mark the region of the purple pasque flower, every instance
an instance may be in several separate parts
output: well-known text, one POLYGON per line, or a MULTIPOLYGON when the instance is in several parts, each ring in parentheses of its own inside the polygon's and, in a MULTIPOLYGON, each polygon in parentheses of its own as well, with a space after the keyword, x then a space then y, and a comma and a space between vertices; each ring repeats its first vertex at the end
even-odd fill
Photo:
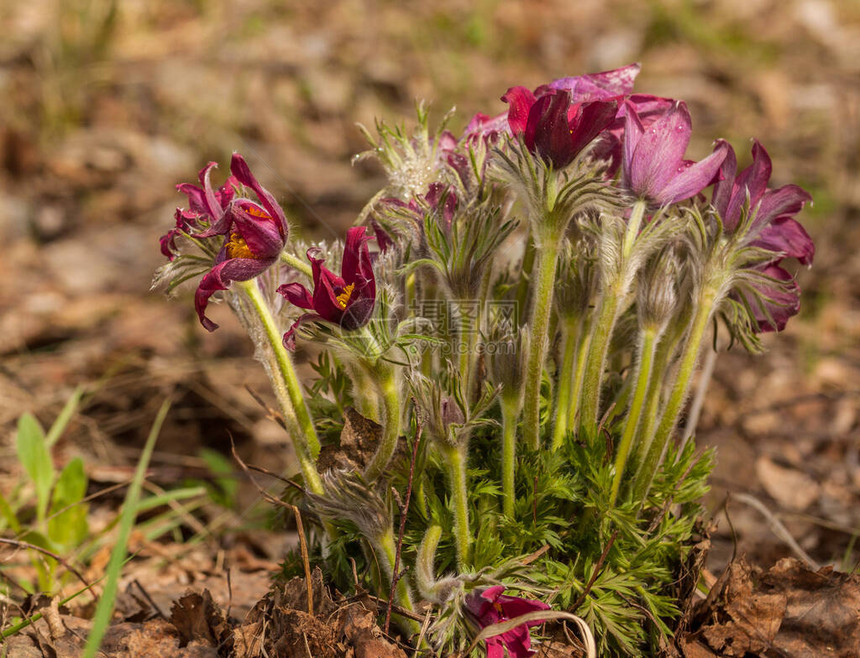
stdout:
MULTIPOLYGON (((259 275, 276 262, 287 241, 289 230, 287 221, 283 211, 272 195, 255 179, 242 155, 234 153, 231 162, 231 172, 238 183, 254 191, 259 201, 243 198, 230 198, 221 218, 214 218, 208 229, 194 237, 211 237, 224 234, 224 242, 216 257, 214 267, 202 278, 195 294, 195 308, 201 323, 207 330, 213 331, 219 326, 206 317, 205 313, 209 299, 215 292, 228 289, 231 281, 247 281, 259 275)), ((204 197, 210 196, 207 192, 204 197)))
POLYGON ((572 102, 572 92, 565 89, 546 88, 541 96, 537 96, 524 87, 512 87, 501 99, 509 104, 508 123, 513 136, 522 137, 527 150, 552 164, 554 168, 560 169, 571 163, 581 151, 593 141, 615 118, 618 102, 614 100, 602 100, 579 102, 572 102))
POLYGON ((176 244, 176 238, 184 234, 195 232, 195 237, 209 237, 224 233, 229 225, 227 210, 235 194, 235 188, 239 181, 231 175, 217 191, 212 188, 210 177, 211 169, 217 167, 217 163, 209 162, 198 174, 200 186, 189 183, 182 183, 175 187, 188 197, 189 209, 177 208, 175 214, 175 227, 160 237, 161 253, 172 262, 179 254, 176 244))
MULTIPOLYGON (((549 610, 550 606, 541 601, 503 595, 505 587, 501 585, 475 590, 466 595, 464 603, 467 615, 481 628, 512 619, 531 612, 549 610)), ((542 621, 529 621, 501 634, 486 639, 487 658, 526 658, 534 653, 530 648, 531 642, 529 627, 539 625, 542 621)))
POLYGON ((774 189, 767 188, 772 171, 771 159, 763 146, 755 139, 752 148, 752 164, 737 174, 737 159, 732 146, 725 144, 727 154, 720 171, 721 175, 714 187, 712 202, 722 220, 725 231, 732 234, 739 226, 744 206, 748 195, 750 211, 753 215, 749 231, 749 245, 774 252, 773 259, 755 268, 774 283, 764 281, 756 286, 761 296, 761 300, 755 300, 747 296, 761 332, 780 331, 785 328, 788 319, 798 312, 800 289, 792 275, 779 265, 784 258, 794 258, 803 264, 810 265, 814 257, 814 243, 803 227, 793 217, 812 199, 808 192, 796 185, 787 185, 774 189))
POLYGON ((622 186, 639 199, 645 199, 660 207, 695 196, 712 182, 726 156, 727 149, 725 143, 718 143, 713 153, 698 163, 683 159, 692 133, 692 123, 686 104, 682 101, 676 101, 646 129, 639 116, 637 105, 628 100, 624 103, 625 123, 622 144, 622 186))
POLYGON ((376 286, 371 257, 367 243, 373 237, 365 235, 366 227, 351 227, 347 232, 340 277, 323 265, 324 259, 317 257, 319 249, 308 249, 307 256, 311 263, 314 288, 312 293, 304 286, 295 282, 281 285, 277 291, 294 305, 314 312, 301 315, 283 337, 285 346, 292 350, 295 346, 294 332, 302 322, 310 320, 324 320, 347 330, 354 330, 366 324, 370 318, 375 304, 376 286))
POLYGON ((191 226, 199 226, 203 221, 208 225, 207 230, 199 236, 206 237, 225 233, 229 227, 229 217, 227 213, 229 206, 235 195, 235 187, 239 181, 234 175, 230 176, 217 191, 213 189, 210 177, 212 169, 218 166, 216 162, 209 162, 198 174, 200 186, 189 183, 182 183, 175 187, 188 197, 189 205, 188 211, 184 211, 186 219, 191 219, 192 214, 195 220, 191 226))
POLYGON ((772 164, 768 153, 758 141, 754 139, 752 149, 753 163, 737 175, 737 160, 733 148, 726 143, 727 156, 721 167, 721 179, 715 183, 712 200, 714 206, 719 213, 726 231, 732 232, 737 228, 748 192, 750 200, 750 208, 754 215, 751 228, 756 237, 753 244, 798 260, 803 264, 811 264, 814 256, 814 244, 805 229, 792 217, 801 211, 805 204, 811 201, 810 194, 798 186, 792 184, 773 189, 767 187, 772 171, 772 164))
MULTIPOLYGON (((609 71, 557 79, 532 91, 532 97, 536 98, 559 91, 570 92, 572 103, 581 103, 590 101, 618 99, 631 93, 634 81, 641 68, 640 64, 633 64, 609 71)), ((467 140, 482 137, 493 139, 500 134, 512 132, 513 128, 509 124, 509 111, 494 116, 478 113, 471 119, 464 132, 464 136, 467 140)))

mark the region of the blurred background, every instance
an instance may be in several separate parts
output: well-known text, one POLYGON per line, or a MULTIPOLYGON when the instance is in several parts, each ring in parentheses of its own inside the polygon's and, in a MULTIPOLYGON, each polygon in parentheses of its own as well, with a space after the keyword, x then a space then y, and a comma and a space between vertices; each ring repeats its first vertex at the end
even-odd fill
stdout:
MULTIPOLYGON (((367 147, 355 122, 413 123, 415 100, 428 100, 436 121, 455 105, 454 133, 476 112, 503 112, 500 97, 510 85, 536 86, 550 80, 642 62, 637 91, 685 99, 695 121, 690 157, 702 158, 719 136, 733 143, 743 166, 749 161, 750 138, 761 139, 775 161, 772 185, 799 183, 813 194, 814 204, 799 217, 818 245, 815 266, 800 274, 803 310, 782 335, 767 337, 767 354, 753 358, 735 350, 719 359, 700 425, 700 441, 720 448, 709 507, 719 521, 712 558, 715 570, 729 558, 733 545, 724 510, 727 490, 759 499, 815 560, 854 568, 854 539, 860 531, 860 116, 860 2, 832 0, 477 0, 400 1, 146 0, 0 0, 0 278, 0 422, 6 430, 26 408, 49 424, 77 384, 88 387, 84 407, 57 449, 61 455, 85 454, 91 482, 112 482, 128 471, 165 395, 176 400, 154 461, 166 483, 206 467, 200 448, 228 451, 231 435, 249 460, 278 472, 288 460, 280 431, 246 389, 266 393, 266 378, 250 359, 251 345, 225 308, 211 311, 222 328, 210 336, 198 325, 187 290, 175 302, 149 290, 152 273, 162 262, 157 239, 172 225, 174 208, 186 202, 173 185, 194 180, 209 159, 222 163, 214 178, 220 184, 232 151, 239 151, 285 207, 299 234, 324 240, 339 236, 382 183, 381 171, 372 163, 351 164, 351 157, 367 147)), ((739 547, 764 564, 790 552, 759 511, 736 499, 727 503, 739 547)), ((15 460, 0 461, 0 490, 17 477, 15 460)), ((0 454, 10 456, 9 431, 3 431, 0 454)))

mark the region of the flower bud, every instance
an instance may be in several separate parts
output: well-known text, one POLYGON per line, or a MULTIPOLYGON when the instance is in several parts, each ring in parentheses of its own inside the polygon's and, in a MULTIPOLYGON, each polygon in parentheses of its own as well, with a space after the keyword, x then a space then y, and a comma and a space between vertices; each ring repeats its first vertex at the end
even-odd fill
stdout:
POLYGON ((525 363, 529 347, 529 334, 523 327, 515 332, 510 330, 490 337, 490 344, 493 348, 486 351, 486 361, 489 377, 495 385, 501 385, 501 395, 506 398, 519 395, 523 389, 525 363))
POLYGON ((597 272, 594 259, 589 255, 595 251, 587 238, 582 238, 575 244, 566 242, 559 257, 559 265, 554 299, 558 313, 563 317, 580 317, 587 312, 594 299, 597 279, 597 272))
POLYGON ((320 495, 307 493, 311 508, 322 517, 333 520, 346 520, 354 523, 362 534, 372 540, 376 540, 391 529, 393 521, 390 506, 382 497, 376 488, 366 483, 358 473, 341 470, 329 470, 322 477, 326 494, 320 495))
POLYGON ((673 316, 678 299, 678 288, 681 275, 681 269, 676 257, 671 251, 664 251, 652 260, 643 268, 638 282, 637 293, 637 311, 640 328, 662 331, 673 316))

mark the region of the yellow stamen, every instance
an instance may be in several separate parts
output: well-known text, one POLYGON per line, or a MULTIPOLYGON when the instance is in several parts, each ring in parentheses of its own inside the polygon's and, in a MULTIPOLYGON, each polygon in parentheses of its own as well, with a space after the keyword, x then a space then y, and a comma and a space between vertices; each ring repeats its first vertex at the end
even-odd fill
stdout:
POLYGON ((226 245, 226 249, 227 253, 230 258, 237 258, 254 259, 256 257, 242 236, 236 232, 231 233, 230 238, 226 245))
POLYGON ((272 220, 271 216, 267 212, 260 208, 252 205, 248 205, 242 209, 249 214, 255 217, 270 220, 272 220))
POLYGON ((344 287, 342 293, 335 298, 342 309, 345 309, 353 291, 355 284, 351 283, 344 287))

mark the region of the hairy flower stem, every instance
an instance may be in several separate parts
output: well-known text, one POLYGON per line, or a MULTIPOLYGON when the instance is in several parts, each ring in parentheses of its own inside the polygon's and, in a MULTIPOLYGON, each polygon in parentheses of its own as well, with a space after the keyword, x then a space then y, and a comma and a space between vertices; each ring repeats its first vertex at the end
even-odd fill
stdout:
POLYGON ((610 506, 614 505, 618 495, 622 479, 631 449, 635 433, 644 405, 653 366, 656 348, 660 333, 656 328, 643 328, 640 335, 639 358, 635 375, 635 387, 632 401, 626 416, 625 424, 615 460, 615 470, 610 497, 610 506))
POLYGON ((380 411, 377 398, 372 393, 374 387, 373 380, 365 368, 358 364, 354 363, 347 363, 347 368, 353 383, 353 400, 357 411, 363 416, 376 422, 380 422, 380 411))
POLYGON ((470 564, 470 557, 472 539, 470 530, 469 519, 467 480, 467 445, 456 446, 446 445, 442 449, 447 468, 454 515, 454 536, 457 559, 457 567, 460 572, 466 572, 470 564))
POLYGON ((644 460, 653 442, 655 426, 659 420, 660 405, 664 398, 664 383, 667 378, 672 358, 675 353, 680 342, 686 332, 680 327, 682 323, 678 322, 674 327, 670 324, 669 328, 662 336, 657 349, 646 396, 646 401, 642 416, 636 430, 635 440, 637 469, 633 481, 636 482, 640 476, 644 460))
POLYGON ((431 519, 418 550, 415 575, 419 593, 424 599, 430 599, 434 594, 433 590, 436 583, 434 562, 437 548, 442 535, 442 526, 431 519))
POLYGON ((282 251, 280 256, 282 261, 286 264, 292 267, 308 277, 312 277, 312 270, 309 263, 285 251, 282 251))
POLYGON ((647 494, 671 436, 676 425, 692 380, 704 338, 715 308, 715 292, 705 287, 696 301, 695 312, 690 330, 681 355, 674 383, 650 447, 642 463, 639 474, 634 484, 634 499, 643 501, 647 494))
POLYGON ((530 238, 533 233, 533 229, 529 228, 528 232, 525 238, 525 244, 521 267, 521 277, 516 295, 517 304, 519 309, 525 309, 528 301, 529 287, 529 282, 534 271, 536 252, 535 246, 533 242, 530 238))
MULTIPOLYGON (((394 570, 397 554, 396 542, 393 531, 389 529, 382 536, 372 540, 380 566, 390 584, 395 577, 394 570)), ((411 612, 414 611, 411 589, 408 582, 405 578, 400 578, 397 583, 394 599, 397 605, 411 612)), ((420 630, 419 625, 413 620, 397 616, 397 621, 404 631, 411 635, 417 634, 420 630)))
POLYGON ((600 405, 600 395, 604 370, 610 339, 616 322, 622 290, 621 280, 608 283, 603 293, 596 321, 592 328, 583 376, 580 407, 580 423, 586 436, 591 439, 595 438, 599 421, 600 405))
POLYGON ((581 424, 587 437, 592 440, 596 437, 597 429, 600 419, 600 397, 604 370, 612 334, 625 297, 634 274, 632 270, 630 256, 633 250, 647 205, 644 200, 637 200, 633 206, 623 240, 620 258, 617 272, 607 277, 600 304, 600 309, 594 325, 589 345, 582 392, 581 413, 581 424))
POLYGON ((287 426, 293 425, 296 431, 290 433, 306 485, 313 493, 324 494, 324 488, 315 464, 316 457, 321 449, 311 416, 289 354, 283 345, 281 333, 268 305, 263 297, 256 279, 235 284, 245 293, 262 325, 268 344, 267 353, 271 363, 267 370, 287 426))
POLYGON ((503 511, 506 516, 513 519, 515 502, 515 471, 517 422, 521 408, 521 397, 515 394, 508 396, 502 396, 500 401, 502 416, 502 435, 503 439, 502 454, 502 473, 503 511))
POLYGON ((467 300, 459 305, 460 321, 461 325, 456 340, 456 348, 458 353, 460 380, 463 393, 466 400, 472 400, 472 381, 474 370, 473 366, 476 349, 477 333, 480 326, 480 304, 478 310, 478 316, 474 319, 475 327, 464 327, 463 323, 468 321, 468 309, 466 305, 470 302, 467 300))
POLYGON ((561 369, 559 373, 559 379, 554 417, 555 421, 552 439, 552 449, 557 450, 561 445, 569 427, 572 390, 576 382, 576 361, 579 344, 580 334, 583 322, 581 317, 574 315, 570 315, 562 319, 563 352, 561 369))
POLYGON ((530 318, 531 346, 528 356, 525 374, 525 390, 523 420, 523 431, 525 444, 532 450, 538 450, 540 443, 540 392, 544 362, 549 343, 549 329, 560 242, 559 236, 547 235, 537 251, 536 271, 537 275, 533 292, 533 304, 530 318))
POLYGON ((400 432, 401 415, 400 392, 397 374, 393 366, 381 360, 374 367, 378 392, 382 400, 383 422, 383 435, 380 443, 365 471, 365 478, 370 482, 376 480, 384 471, 388 465, 395 451, 400 432))
POLYGON ((576 428, 577 417, 580 412, 580 404, 587 360, 588 350, 590 344, 589 335, 591 327, 589 321, 589 314, 584 314, 582 318, 577 339, 577 351, 575 359, 575 368, 573 374, 573 381, 569 393, 569 402, 567 408, 567 429, 576 428))

